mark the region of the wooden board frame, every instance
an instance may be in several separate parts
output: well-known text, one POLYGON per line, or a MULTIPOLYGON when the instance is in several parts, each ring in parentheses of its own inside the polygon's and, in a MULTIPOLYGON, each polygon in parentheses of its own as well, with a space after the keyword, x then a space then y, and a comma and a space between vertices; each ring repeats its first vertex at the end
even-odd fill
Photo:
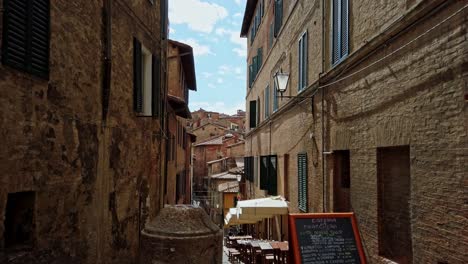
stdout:
POLYGON ((334 218, 349 218, 351 221, 353 231, 360 259, 362 264, 367 264, 366 258, 363 250, 362 243, 355 216, 355 214, 351 212, 352 213, 309 213, 293 214, 289 214, 289 232, 291 241, 290 250, 290 254, 293 259, 293 263, 297 264, 301 264, 301 257, 298 242, 296 222, 295 219, 311 219, 334 218))

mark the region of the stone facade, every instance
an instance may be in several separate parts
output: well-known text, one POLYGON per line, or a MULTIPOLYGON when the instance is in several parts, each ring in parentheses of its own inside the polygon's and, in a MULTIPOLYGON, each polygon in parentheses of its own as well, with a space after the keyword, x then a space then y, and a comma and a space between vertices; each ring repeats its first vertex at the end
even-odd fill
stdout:
MULTIPOLYGON (((153 54, 161 59, 161 93, 165 95, 166 41, 161 32, 161 18, 160 1, 134 0, 121 0, 111 1, 110 25, 103 16, 104 1, 82 1, 78 4, 72 1, 59 0, 50 2, 50 54, 49 59, 50 73, 48 79, 42 79, 4 65, 0 65, 0 130, 2 147, 0 151, 0 254, 1 263, 136 263, 139 246, 139 233, 146 221, 156 215, 162 204, 161 152, 164 148, 159 117, 140 117, 134 112, 133 95, 133 42, 135 37, 153 54), (31 196, 30 214, 32 224, 30 248, 10 260, 10 253, 17 254, 5 241, 7 234, 5 223, 15 225, 15 213, 7 210, 12 202, 31 196), (106 42, 110 48, 110 91, 107 95, 104 91, 106 42), (106 25, 111 27, 110 39, 105 38, 106 25)), ((0 32, 3 28, 4 13, 0 11, 0 32)), ((2 11, 6 1, 0 0, 2 11)))
MULTIPOLYGON (((336 187, 336 175, 344 168, 338 165, 343 157, 349 157, 349 195, 350 209, 356 214, 368 259, 372 263, 389 263, 385 252, 389 238, 384 239, 386 198, 381 192, 386 188, 385 177, 394 174, 409 178, 408 194, 401 205, 408 208, 406 213, 409 233, 401 235, 410 239, 410 252, 403 256, 392 256, 397 263, 466 263, 468 259, 465 248, 468 240, 463 234, 468 226, 468 222, 463 211, 464 179, 468 170, 467 103, 466 99, 468 68, 467 22, 468 10, 465 1, 403 1, 349 1, 349 55, 334 66, 331 62, 331 1, 305 1, 283 0, 283 25, 268 49, 268 29, 273 17, 273 1, 265 1, 265 15, 254 40, 248 51, 248 63, 255 56, 259 47, 264 47, 263 63, 251 89, 247 86, 247 103, 260 98, 260 121, 256 128, 247 129, 245 146, 246 156, 277 155, 278 193, 289 198, 291 212, 298 212, 297 154, 307 153, 308 188, 307 212, 338 211, 336 200, 343 198, 336 187), (280 70, 290 75, 289 83, 285 95, 298 95, 298 40, 306 30, 308 37, 307 86, 299 95, 312 98, 279 98, 279 109, 264 118, 264 89, 268 84, 273 88, 273 74, 280 70), (391 151, 398 151, 397 158, 407 157, 400 164, 392 165, 391 151), (407 152, 398 149, 407 148, 407 152)), ((247 189, 255 186, 255 190, 249 192, 253 198, 266 195, 252 182, 247 189)), ((392 191, 404 190, 402 182, 396 181, 392 191)), ((242 32, 250 37, 251 32, 242 32)), ((394 195, 395 200, 403 198, 394 195)))
POLYGON ((169 40, 168 53, 168 99, 169 103, 168 112, 168 135, 169 141, 167 154, 166 158, 167 168, 165 196, 165 203, 175 205, 173 204, 191 203, 191 183, 192 171, 190 166, 191 156, 192 137, 187 132, 186 125, 191 116, 188 106, 189 98, 189 90, 196 91, 196 83, 193 50, 190 46, 173 40, 169 40))

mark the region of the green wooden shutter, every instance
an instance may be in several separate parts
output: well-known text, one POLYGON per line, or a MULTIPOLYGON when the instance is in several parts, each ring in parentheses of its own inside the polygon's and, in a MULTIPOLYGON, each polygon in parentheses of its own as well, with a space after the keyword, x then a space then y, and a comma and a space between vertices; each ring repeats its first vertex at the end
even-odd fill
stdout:
POLYGON ((268 49, 271 49, 272 47, 274 36, 274 22, 272 22, 269 29, 269 34, 268 49))
POLYGON ((133 61, 134 63, 133 67, 134 75, 134 111, 138 113, 141 113, 143 109, 143 105, 142 82, 142 49, 141 44, 135 37, 134 39, 133 61))
POLYGON ((260 189, 269 191, 268 190, 270 189, 270 182, 268 176, 269 157, 267 156, 261 156, 260 165, 260 189))
POLYGON ((249 120, 250 128, 255 128, 257 123, 256 120, 257 122, 257 103, 254 99, 254 101, 250 101, 249 110, 250 111, 249 120))
POLYGON ((348 55, 349 49, 349 5, 348 0, 341 0, 341 44, 341 50, 340 58, 343 58, 348 55))
POLYGON ((258 57, 256 56, 254 56, 252 60, 253 70, 253 80, 255 80, 258 72, 258 57))
POLYGON ((156 117, 160 116, 161 108, 160 101, 161 103, 160 97, 161 99, 161 80, 160 76, 161 68, 161 63, 159 58, 155 55, 153 55, 152 58, 152 115, 156 117))
POLYGON ((275 0, 275 8, 274 10, 275 14, 274 21, 275 23, 274 34, 275 32, 274 36, 277 37, 282 25, 283 7, 283 1, 281 0, 275 0))
POLYGON ((268 194, 271 195, 277 195, 277 156, 269 156, 268 159, 269 162, 268 167, 268 175, 269 183, 268 194))
POLYGON ((261 68, 263 61, 263 49, 261 46, 259 49, 258 47, 257 54, 257 64, 258 62, 257 70, 259 71, 261 68))
POLYGON ((332 3, 332 56, 332 64, 336 64, 338 61, 340 57, 340 30, 341 26, 339 12, 340 4, 340 0, 333 0, 332 3))
POLYGON ((248 75, 249 81, 249 88, 253 87, 252 86, 254 77, 253 76, 254 72, 253 71, 253 64, 250 64, 249 67, 249 77, 248 75))
POLYGON ((306 212, 307 212, 307 195, 308 197, 307 190, 307 159, 307 155, 306 153, 302 153, 297 156, 298 162, 298 207, 301 211, 306 212))
POLYGON ((267 85, 265 93, 265 118, 268 118, 270 113, 270 89, 269 85, 267 85))

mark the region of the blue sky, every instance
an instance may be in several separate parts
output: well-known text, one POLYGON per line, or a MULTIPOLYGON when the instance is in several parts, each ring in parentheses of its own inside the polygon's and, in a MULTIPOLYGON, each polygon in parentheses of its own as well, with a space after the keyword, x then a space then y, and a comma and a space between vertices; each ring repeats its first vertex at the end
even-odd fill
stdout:
POLYGON ((170 38, 188 44, 192 46, 194 50, 197 81, 197 92, 190 92, 190 110, 194 111, 201 108, 233 115, 237 109, 245 109, 246 63, 246 39, 239 36, 246 0, 169 0, 170 38))

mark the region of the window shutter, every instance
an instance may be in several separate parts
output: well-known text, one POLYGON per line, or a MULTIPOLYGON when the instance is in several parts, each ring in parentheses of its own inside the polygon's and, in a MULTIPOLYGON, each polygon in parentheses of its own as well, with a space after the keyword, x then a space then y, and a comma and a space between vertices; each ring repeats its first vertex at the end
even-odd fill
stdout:
POLYGON ((253 69, 253 73, 252 84, 256 78, 258 70, 258 57, 256 56, 254 56, 252 60, 253 69))
POLYGON ((2 58, 4 64, 21 69, 26 70, 27 48, 28 16, 28 7, 26 1, 13 1, 4 1, 5 8, 4 17, 4 28, 2 58))
POLYGON ((269 164, 268 160, 268 156, 261 156, 260 167, 260 189, 269 191, 267 190, 271 189, 269 188, 270 182, 268 178, 268 168, 269 164))
POLYGON ((272 47, 274 35, 274 23, 271 23, 269 30, 269 39, 268 46, 270 50, 272 47))
POLYGON ((301 91, 302 85, 302 68, 303 62, 302 64, 303 57, 302 41, 303 42, 302 36, 299 41, 298 48, 298 91, 301 91))
POLYGON ((271 195, 277 195, 277 157, 275 156, 269 156, 268 159, 269 162, 268 167, 268 175, 269 183, 268 194, 271 195))
POLYGON ((49 53, 50 9, 48 0, 23 1, 15 0, 5 0, 4 3, 5 10, 4 15, 4 26, 2 52, 2 62, 6 65, 28 72, 43 78, 48 78, 49 72, 49 53))
POLYGON ((251 89, 253 82, 253 78, 254 80, 253 73, 254 73, 253 70, 253 64, 252 64, 250 65, 249 66, 249 86, 251 89))
POLYGON ((49 37, 50 15, 49 0, 34 0, 29 2, 32 3, 30 17, 31 21, 30 44, 30 57, 31 63, 30 69, 31 73, 35 74, 42 77, 47 77, 49 73, 49 37))
POLYGON ((159 118, 161 109, 160 107, 161 89, 161 77, 160 79, 161 64, 160 59, 155 55, 153 55, 152 58, 152 115, 159 118))
POLYGON ((274 34, 275 32, 274 36, 277 37, 279 32, 282 25, 283 7, 283 1, 281 0, 275 0, 275 7, 274 11, 275 13, 275 17, 274 21, 275 23, 274 34))
POLYGON ((298 207, 301 211, 306 212, 307 212, 307 161, 307 154, 303 153, 299 154, 298 155, 298 192, 299 190, 298 197, 298 207))
POLYGON ((257 61, 258 65, 257 67, 257 71, 259 71, 262 65, 263 61, 263 48, 258 48, 257 53, 257 61))
POLYGON ((342 58, 348 55, 349 49, 349 5, 348 0, 341 0, 341 51, 340 58, 342 58))
POLYGON ((270 108, 269 110, 270 94, 270 89, 268 84, 267 87, 265 89, 265 106, 264 113, 265 119, 269 117, 269 112, 270 108))
POLYGON ((254 128, 256 127, 257 113, 256 114, 257 106, 257 102, 255 101, 250 101, 249 112, 250 110, 249 120, 250 124, 250 128, 254 128))
POLYGON ((332 60, 332 64, 334 64, 339 60, 340 56, 340 28, 341 28, 339 8, 340 8, 340 0, 333 0, 332 13, 332 24, 333 22, 332 29, 332 60))
POLYGON ((273 112, 277 110, 278 108, 278 98, 277 96, 278 94, 276 82, 274 82, 273 93, 273 112))
POLYGON ((261 102, 259 97, 257 100, 257 124, 260 123, 261 117, 260 112, 261 114, 261 102))
POLYGON ((142 112, 143 103, 142 84, 142 49, 141 44, 135 37, 134 39, 134 46, 133 57, 134 63, 133 67, 134 73, 134 111, 138 113, 142 112))

